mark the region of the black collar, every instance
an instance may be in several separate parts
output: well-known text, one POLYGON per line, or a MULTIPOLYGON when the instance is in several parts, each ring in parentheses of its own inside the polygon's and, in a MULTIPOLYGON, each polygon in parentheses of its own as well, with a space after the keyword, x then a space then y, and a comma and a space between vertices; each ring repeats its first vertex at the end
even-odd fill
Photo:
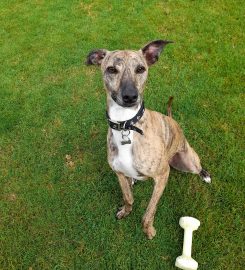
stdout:
POLYGON ((143 135, 143 131, 135 126, 133 125, 136 123, 141 119, 143 115, 145 110, 144 106, 144 102, 143 101, 139 110, 136 115, 132 118, 128 120, 124 121, 119 121, 115 122, 111 121, 109 115, 107 111, 106 112, 106 117, 108 121, 108 123, 111 128, 119 131, 124 130, 132 130, 137 132, 143 135))

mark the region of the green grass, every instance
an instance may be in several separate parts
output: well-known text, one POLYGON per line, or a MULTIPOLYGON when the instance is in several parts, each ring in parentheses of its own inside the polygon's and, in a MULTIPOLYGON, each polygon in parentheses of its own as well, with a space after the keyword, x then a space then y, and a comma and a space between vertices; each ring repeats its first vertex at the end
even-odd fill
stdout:
POLYGON ((201 220, 201 226, 194 235, 193 256, 200 264, 199 270, 245 270, 245 217, 244 144, 244 68, 244 1, 184 1, 104 1, 41 1, 8 1, 0 2, 1 43, 0 92, 0 269, 174 269, 175 258, 181 254, 183 231, 177 223, 181 215, 191 215, 201 220), (174 40, 174 44, 167 46, 157 65, 151 68, 145 92, 145 103, 148 108, 165 113, 166 103, 170 94, 175 97, 173 108, 174 117, 181 125, 189 141, 200 155, 203 163, 213 176, 213 184, 205 185, 197 176, 171 171, 168 185, 159 204, 155 225, 158 234, 153 241, 147 241, 141 228, 141 218, 147 206, 152 190, 152 181, 141 183, 134 188, 135 202, 133 213, 126 220, 116 221, 114 212, 122 202, 120 189, 115 175, 110 169, 106 160, 106 142, 107 124, 105 118, 105 94, 99 69, 84 66, 85 56, 92 48, 125 49, 137 49, 152 40, 160 38, 174 40), (74 163, 66 164, 66 155, 70 155, 74 163))

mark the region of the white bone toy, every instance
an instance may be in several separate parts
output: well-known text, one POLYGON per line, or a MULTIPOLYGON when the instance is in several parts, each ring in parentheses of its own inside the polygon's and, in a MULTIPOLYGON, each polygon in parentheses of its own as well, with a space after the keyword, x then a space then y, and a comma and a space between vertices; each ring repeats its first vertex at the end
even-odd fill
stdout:
POLYGON ((200 225, 200 221, 192 217, 181 217, 179 223, 181 227, 185 230, 184 232, 183 251, 182 255, 176 258, 175 266, 181 269, 188 270, 195 270, 198 268, 198 264, 195 260, 191 258, 192 238, 193 231, 197 230, 200 225))

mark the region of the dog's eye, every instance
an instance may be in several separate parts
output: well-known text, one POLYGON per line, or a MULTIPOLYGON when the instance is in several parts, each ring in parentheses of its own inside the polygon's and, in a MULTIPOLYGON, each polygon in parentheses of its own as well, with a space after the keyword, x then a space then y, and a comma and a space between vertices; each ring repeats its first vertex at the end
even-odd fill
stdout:
POLYGON ((135 72, 139 74, 144 73, 146 69, 145 68, 144 66, 138 66, 135 71, 135 72))
POLYGON ((108 68, 106 69, 108 73, 113 74, 117 74, 118 72, 118 71, 115 67, 111 66, 108 66, 110 67, 106 67, 108 68))

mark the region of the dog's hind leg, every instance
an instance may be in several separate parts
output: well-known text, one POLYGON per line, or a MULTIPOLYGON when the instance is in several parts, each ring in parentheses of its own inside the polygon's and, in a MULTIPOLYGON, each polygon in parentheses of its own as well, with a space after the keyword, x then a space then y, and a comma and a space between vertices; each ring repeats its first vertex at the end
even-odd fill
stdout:
POLYGON ((209 173, 205 170, 202 168, 199 157, 192 147, 191 147, 187 141, 186 142, 185 149, 175 154, 170 161, 170 165, 174 168, 181 171, 195 173, 193 174, 198 174, 205 182, 210 183, 211 181, 211 177, 209 173))
POLYGON ((131 185, 131 178, 126 177, 121 173, 117 173, 118 178, 119 182, 123 195, 124 205, 120 208, 119 209, 116 215, 117 219, 121 219, 129 215, 132 210, 133 200, 134 202, 133 197, 131 185))
POLYGON ((163 173, 163 174, 160 175, 156 177, 154 177, 154 186, 153 193, 148 206, 145 214, 142 221, 143 229, 149 239, 151 239, 155 236, 156 232, 156 231, 153 225, 154 219, 154 218, 156 211, 157 205, 161 197, 165 187, 166 186, 169 174, 170 168, 168 164, 167 163, 163 173))

